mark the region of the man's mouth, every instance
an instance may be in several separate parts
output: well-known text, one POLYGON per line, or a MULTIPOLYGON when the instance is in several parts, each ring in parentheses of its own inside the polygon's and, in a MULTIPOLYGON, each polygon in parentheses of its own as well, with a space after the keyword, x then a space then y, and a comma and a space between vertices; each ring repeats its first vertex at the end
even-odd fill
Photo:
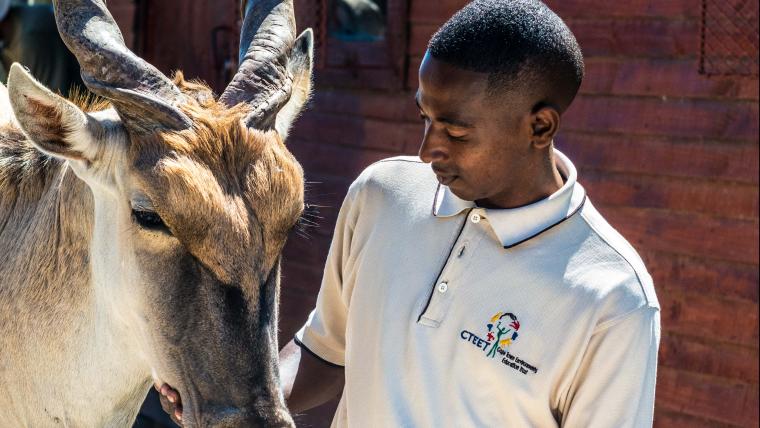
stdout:
POLYGON ((446 186, 450 185, 453 181, 457 179, 458 177, 454 175, 436 175, 436 177, 439 183, 446 186))
POLYGON ((431 167, 436 176, 437 179, 440 184, 448 186, 450 184, 458 178, 458 176, 443 168, 435 164, 431 164, 431 167))

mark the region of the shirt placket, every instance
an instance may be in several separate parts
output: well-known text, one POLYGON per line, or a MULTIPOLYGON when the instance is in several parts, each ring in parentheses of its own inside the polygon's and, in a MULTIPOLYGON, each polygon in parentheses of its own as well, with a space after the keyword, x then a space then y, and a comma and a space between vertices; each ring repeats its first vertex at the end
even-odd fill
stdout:
POLYGON ((481 208, 471 209, 467 214, 467 218, 450 249, 449 255, 436 280, 432 287, 429 299, 419 318, 418 323, 428 327, 436 328, 441 324, 458 292, 464 287, 463 274, 470 263, 475 253, 474 249, 484 234, 483 228, 484 212, 481 208))

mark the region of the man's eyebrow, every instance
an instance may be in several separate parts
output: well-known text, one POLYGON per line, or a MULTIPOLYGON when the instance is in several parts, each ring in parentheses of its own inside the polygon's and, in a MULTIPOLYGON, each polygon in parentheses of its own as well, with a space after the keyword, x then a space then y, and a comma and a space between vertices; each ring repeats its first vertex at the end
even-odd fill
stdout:
MULTIPOLYGON (((474 128, 474 125, 471 123, 460 119, 443 116, 444 117, 436 117, 435 119, 436 121, 446 123, 446 124, 460 128, 474 128)), ((419 94, 415 94, 415 102, 417 106, 420 110, 423 110, 419 100, 419 94)))

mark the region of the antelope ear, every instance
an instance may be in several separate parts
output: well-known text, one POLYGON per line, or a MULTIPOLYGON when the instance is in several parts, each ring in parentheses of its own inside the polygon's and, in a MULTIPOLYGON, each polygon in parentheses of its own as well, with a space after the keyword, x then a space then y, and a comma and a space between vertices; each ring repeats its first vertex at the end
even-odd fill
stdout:
POLYGON ((288 73, 293 77, 292 86, 292 92, 290 98, 277 114, 275 127, 283 140, 287 138, 288 133, 291 126, 303 109, 311 94, 312 82, 313 52, 313 47, 314 43, 312 30, 308 28, 295 40, 288 62, 288 73))
POLYGON ((41 151, 60 158, 92 161, 97 153, 97 145, 93 136, 93 127, 98 127, 97 123, 75 105, 61 96, 55 94, 37 81, 17 62, 11 66, 8 78, 8 89, 10 102, 17 121, 24 133, 41 151))

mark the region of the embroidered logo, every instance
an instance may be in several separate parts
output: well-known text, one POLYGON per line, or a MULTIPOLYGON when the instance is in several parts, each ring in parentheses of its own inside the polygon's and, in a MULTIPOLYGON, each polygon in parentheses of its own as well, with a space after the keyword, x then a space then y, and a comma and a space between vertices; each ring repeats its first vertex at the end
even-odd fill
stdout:
POLYGON ((514 369, 525 375, 530 372, 537 373, 538 369, 515 355, 508 351, 510 345, 514 343, 518 338, 521 325, 516 315, 510 312, 496 312, 486 324, 485 339, 467 330, 462 330, 460 334, 461 339, 469 342, 483 351, 487 358, 494 358, 498 355, 502 357, 501 362, 505 365, 514 369))
POLYGON ((515 315, 511 313, 506 313, 498 312, 492 317, 487 325, 488 331, 486 337, 488 343, 491 343, 487 356, 493 358, 498 351, 502 355, 506 349, 518 336, 518 331, 520 327, 520 323, 515 315))

